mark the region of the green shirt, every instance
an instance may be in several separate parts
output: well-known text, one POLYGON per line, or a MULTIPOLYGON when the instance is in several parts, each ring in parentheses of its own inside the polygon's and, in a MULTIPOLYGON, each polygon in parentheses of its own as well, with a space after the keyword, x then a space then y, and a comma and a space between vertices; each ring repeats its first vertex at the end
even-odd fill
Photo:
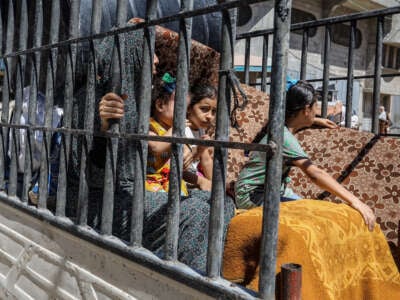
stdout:
MULTIPOLYGON (((250 199, 250 192, 258 188, 263 188, 264 186, 266 161, 266 152, 252 151, 250 154, 249 159, 239 174, 238 179, 235 185, 235 193, 236 203, 239 208, 247 209, 256 206, 250 199)), ((292 160, 305 159, 309 158, 300 145, 298 141, 285 125, 284 129, 283 146, 282 151, 283 155, 282 176, 284 177, 281 188, 281 196, 290 198, 294 194, 292 190, 286 186, 291 179, 287 176, 292 165, 292 160)), ((263 144, 267 144, 268 138, 266 134, 259 143, 263 144)))

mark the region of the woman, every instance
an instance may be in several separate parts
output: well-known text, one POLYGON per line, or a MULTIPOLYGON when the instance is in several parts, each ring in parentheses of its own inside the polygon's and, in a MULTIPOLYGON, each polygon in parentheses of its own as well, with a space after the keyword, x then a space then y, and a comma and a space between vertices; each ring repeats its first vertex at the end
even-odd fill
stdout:
MULTIPOLYGON (((333 178, 330 175, 313 164, 298 142, 294 135, 300 129, 311 126, 315 121, 315 114, 317 98, 314 89, 311 84, 304 81, 299 81, 288 89, 286 97, 286 109, 283 148, 283 156, 281 197, 281 201, 286 201, 295 200, 301 198, 286 186, 290 180, 288 176, 291 166, 299 167, 313 182, 323 189, 346 201, 350 206, 359 211, 370 231, 372 231, 375 223, 375 216, 370 208, 342 186, 333 178)), ((266 156, 264 152, 251 152, 249 160, 240 172, 238 180, 235 186, 236 205, 240 208, 248 208, 261 205, 264 197, 264 187, 266 156)), ((260 142, 266 144, 268 136, 264 135, 260 142)))
MULTIPOLYGON (((111 118, 120 120, 121 132, 133 133, 136 129, 138 117, 136 109, 136 101, 138 94, 142 67, 143 43, 143 30, 138 30, 121 35, 125 50, 124 57, 126 72, 123 76, 121 92, 122 96, 109 92, 112 72, 111 63, 112 54, 114 47, 114 38, 106 38, 96 47, 98 51, 97 55, 101 62, 100 67, 99 82, 97 89, 100 100, 96 117, 95 128, 104 131, 108 130, 111 118)), ((207 249, 210 206, 210 193, 203 191, 194 191, 181 198, 180 209, 178 259, 191 267, 205 273, 207 249)), ((115 196, 113 234, 118 236, 125 240, 129 241, 132 202, 136 192, 133 189, 135 176, 134 171, 135 158, 133 149, 135 142, 120 138, 118 150, 117 173, 117 186, 115 196)), ((166 220, 168 204, 168 193, 145 192, 144 201, 143 245, 159 256, 163 256, 166 231, 166 220)), ((92 226, 98 226, 102 197, 102 189, 104 177, 99 175, 104 167, 106 143, 105 138, 95 138, 92 150, 88 178, 92 181, 90 203, 92 226)), ((225 231, 234 211, 233 200, 227 199, 225 203, 224 218, 224 227, 225 231)), ((153 68, 153 73, 156 73, 156 65, 159 59, 155 56, 153 68)))

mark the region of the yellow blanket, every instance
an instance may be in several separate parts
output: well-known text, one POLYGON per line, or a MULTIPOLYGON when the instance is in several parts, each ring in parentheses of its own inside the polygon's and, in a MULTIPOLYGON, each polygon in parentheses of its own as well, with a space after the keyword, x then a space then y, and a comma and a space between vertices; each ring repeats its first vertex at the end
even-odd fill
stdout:
MULTIPOLYGON (((372 233, 368 231, 359 213, 345 204, 336 204, 324 201, 306 200, 281 203, 279 223, 277 268, 276 273, 280 273, 280 265, 291 262, 301 264, 303 272, 302 285, 302 299, 400 299, 400 275, 392 257, 384 236, 378 225, 372 233)), ((261 238, 262 208, 256 208, 240 214, 233 218, 229 226, 224 254, 223 274, 226 279, 243 284, 252 289, 257 290, 258 286, 258 272, 259 250, 261 238)))

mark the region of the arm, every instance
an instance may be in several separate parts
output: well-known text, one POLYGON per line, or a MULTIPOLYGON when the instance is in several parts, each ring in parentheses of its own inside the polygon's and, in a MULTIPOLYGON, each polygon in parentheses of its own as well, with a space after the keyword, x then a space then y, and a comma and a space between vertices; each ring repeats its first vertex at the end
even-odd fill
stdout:
POLYGON ((195 185, 201 189, 201 190, 210 191, 211 191, 212 185, 212 181, 204 177, 198 175, 189 171, 183 171, 183 179, 187 182, 195 185))
MULTIPOLYGON (((161 153, 170 151, 171 145, 170 143, 165 142, 153 141, 149 141, 148 144, 149 149, 153 152, 156 153, 161 153)), ((167 132, 162 136, 169 137, 167 136, 172 136, 172 126, 171 128, 167 130, 167 132)), ((150 130, 149 133, 149 135, 157 136, 158 135, 154 132, 150 130)))
POLYGON ((293 164, 298 167, 316 184, 321 188, 331 193, 344 200, 351 206, 355 209, 359 211, 363 218, 370 231, 372 231, 374 227, 376 218, 371 208, 362 202, 355 196, 341 185, 336 180, 323 170, 312 164, 311 160, 305 159, 293 160, 293 164))
POLYGON ((313 125, 320 126, 320 127, 324 127, 332 129, 338 128, 338 126, 337 124, 333 122, 328 119, 324 118, 315 117, 314 120, 313 125))

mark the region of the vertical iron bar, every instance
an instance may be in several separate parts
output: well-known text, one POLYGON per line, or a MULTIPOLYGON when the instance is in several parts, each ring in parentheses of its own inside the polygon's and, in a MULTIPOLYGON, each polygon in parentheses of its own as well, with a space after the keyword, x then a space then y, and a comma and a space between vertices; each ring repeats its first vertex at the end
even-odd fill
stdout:
MULTIPOLYGON (((52 48, 49 53, 47 65, 45 103, 45 113, 44 126, 48 128, 52 127, 53 114, 54 92, 56 78, 57 64, 58 48, 52 48)), ((41 149, 41 160, 39 184, 39 194, 38 207, 45 210, 47 207, 48 185, 49 181, 48 181, 50 165, 49 156, 51 136, 53 132, 47 132, 43 131, 43 143, 41 149)), ((50 44, 58 42, 60 19, 60 4, 59 0, 53 0, 52 3, 51 13, 50 44)))
MULTIPOLYGON (((146 26, 144 32, 143 64, 140 87, 139 108, 138 133, 141 134, 148 134, 149 128, 150 109, 151 103, 152 81, 152 71, 154 56, 155 32, 154 27, 150 28, 146 26)), ((135 174, 135 181, 134 186, 135 196, 133 199, 131 221, 132 221, 131 232, 131 246, 141 246, 142 242, 143 220, 143 203, 145 195, 144 184, 146 176, 147 154, 147 141, 138 141, 136 145, 135 174)), ((146 21, 156 19, 158 0, 147 0, 146 21)))
MULTIPOLYGON (((20 150, 21 150, 20 146, 21 129, 15 129, 11 131, 12 133, 12 142, 10 154, 10 166, 9 187, 8 191, 10 196, 16 196, 17 192, 17 187, 18 171, 21 167, 18 159, 20 150)), ((23 88, 24 90, 24 78, 26 62, 26 55, 22 55, 17 58, 15 97, 15 104, 13 120, 13 124, 20 124, 22 111, 22 104, 24 97, 23 88)), ((19 38, 19 50, 25 50, 27 47, 28 23, 28 19, 27 4, 26 0, 22 0, 20 9, 19 38)))
MULTIPOLYGON (((86 172, 88 153, 89 149, 91 149, 92 141, 92 135, 89 134, 82 137, 82 149, 80 161, 80 178, 77 213, 77 221, 79 225, 87 225, 88 205, 88 184, 86 172)), ((95 94, 96 75, 95 68, 96 64, 95 49, 95 41, 91 40, 90 43, 90 54, 87 74, 86 97, 87 101, 84 122, 84 128, 90 132, 93 132, 93 125, 95 105, 95 94)), ((99 33, 100 29, 102 14, 102 0, 97 0, 92 2, 91 34, 93 35, 99 33)))
MULTIPOLYGON (((60 151, 60 160, 58 181, 56 209, 56 216, 65 216, 66 201, 67 193, 67 172, 69 160, 69 155, 71 140, 71 135, 69 132, 65 132, 62 136, 62 143, 60 151)), ((65 89, 63 126, 66 128, 71 128, 73 94, 74 92, 74 73, 76 61, 77 45, 75 44, 70 44, 66 55, 65 78, 65 89)), ((72 0, 71 3, 70 14, 69 37, 70 39, 77 38, 79 34, 79 16, 80 0, 72 0)))
MULTIPOLYGON (((2 91, 2 110, 1 119, 2 123, 9 123, 9 105, 11 89, 11 85, 13 70, 13 58, 4 58, 4 62, 5 68, 2 91)), ((0 171, 0 189, 7 189, 7 185, 5 181, 5 176, 7 165, 6 163, 7 159, 9 132, 9 127, 2 127, 1 134, 2 134, 0 146, 0 171)), ((13 49, 14 39, 14 10, 13 1, 9 0, 8 10, 7 25, 6 49, 5 53, 11 53, 13 49)))
MULTIPOLYGON (((114 208, 114 197, 116 177, 116 169, 118 145, 118 138, 109 138, 107 141, 105 168, 104 182, 103 203, 102 210, 101 231, 103 234, 112 235, 113 212, 114 208)), ((113 92, 119 95, 121 94, 121 84, 122 78, 121 74, 126 73, 122 70, 123 66, 123 60, 120 53, 124 53, 124 44, 120 42, 119 35, 114 36, 116 49, 114 49, 112 63, 112 88, 113 92)), ((117 27, 121 27, 125 24, 127 16, 127 0, 119 0, 117 6, 117 27)), ((111 122, 109 132, 114 133, 119 133, 119 122, 111 122)))
POLYGON ((302 275, 302 269, 301 265, 291 263, 287 264, 281 265, 281 300, 301 300, 302 275))
POLYGON ((348 61, 347 80, 346 103, 346 104, 345 127, 349 128, 351 127, 352 105, 353 101, 353 97, 354 65, 354 57, 355 41, 356 29, 357 23, 356 25, 356 20, 352 20, 354 21, 351 21, 351 26, 349 44, 348 61))
MULTIPOLYGON (((36 117, 37 97, 40 69, 40 52, 36 52, 30 55, 32 66, 30 77, 29 103, 27 124, 31 126, 36 125, 36 117)), ((26 136, 26 141, 24 169, 23 188, 21 199, 24 203, 28 202, 28 194, 31 183, 32 175, 32 146, 31 141, 33 141, 34 135, 35 132, 30 129, 27 129, 26 136)), ((43 6, 41 0, 37 0, 35 3, 35 14, 34 27, 35 27, 33 43, 33 47, 37 47, 41 46, 43 31, 43 6)))
MULTIPOLYGON (((213 170, 211 201, 211 211, 209 229, 207 263, 207 275, 212 278, 220 276, 222 255, 223 240, 224 204, 226 196, 225 190, 226 174, 227 148, 215 147, 214 151, 213 170)), ((229 140, 231 89, 229 78, 233 68, 233 63, 235 39, 234 29, 236 25, 237 8, 229 10, 222 10, 222 31, 220 69, 218 92, 217 115, 215 139, 225 141, 229 140)))
POLYGON ((271 80, 271 96, 269 112, 269 141, 275 144, 276 150, 272 157, 268 158, 266 163, 265 192, 263 211, 263 219, 262 238, 260 255, 259 294, 261 299, 274 299, 275 295, 275 278, 278 225, 282 168, 282 155, 283 133, 284 119, 286 103, 286 93, 285 89, 289 43, 291 12, 292 1, 280 0, 276 0, 274 11, 274 35, 271 80))
POLYGON ((244 77, 245 84, 249 84, 249 77, 250 59, 250 52, 251 42, 251 38, 246 38, 245 43, 245 60, 244 71, 245 79, 244 77))
MULTIPOLYGON (((185 125, 187 105, 186 97, 188 93, 189 85, 190 54, 191 40, 191 34, 192 18, 181 19, 180 23, 178 56, 177 75, 177 84, 174 109, 173 129, 172 136, 185 137, 185 125)), ((168 208, 167 228, 165 250, 165 258, 169 260, 177 260, 178 237, 179 229, 179 221, 181 188, 181 184, 183 164, 183 149, 184 145, 175 143, 171 145, 171 158, 169 184, 168 208)), ((181 12, 193 10, 193 0, 181 0, 181 12)))
POLYGON ((307 64, 308 43, 309 39, 309 29, 307 28, 306 27, 303 31, 302 49, 301 62, 300 79, 302 80, 306 80, 307 64))
POLYGON ((325 31, 324 53, 324 60, 323 65, 324 63, 323 72, 323 95, 321 109, 321 114, 323 118, 327 117, 328 95, 329 78, 330 64, 331 39, 331 26, 326 24, 325 31))
POLYGON ((264 35, 263 38, 263 47, 262 66, 261 85, 261 91, 264 92, 266 91, 266 86, 267 86, 266 82, 268 63, 268 45, 269 35, 264 35))
POLYGON ((381 85, 382 63, 382 49, 383 35, 384 17, 378 17, 377 20, 376 44, 375 55, 375 64, 373 97, 372 123, 372 132, 378 135, 379 131, 379 120, 378 115, 379 117, 380 93, 381 85))

